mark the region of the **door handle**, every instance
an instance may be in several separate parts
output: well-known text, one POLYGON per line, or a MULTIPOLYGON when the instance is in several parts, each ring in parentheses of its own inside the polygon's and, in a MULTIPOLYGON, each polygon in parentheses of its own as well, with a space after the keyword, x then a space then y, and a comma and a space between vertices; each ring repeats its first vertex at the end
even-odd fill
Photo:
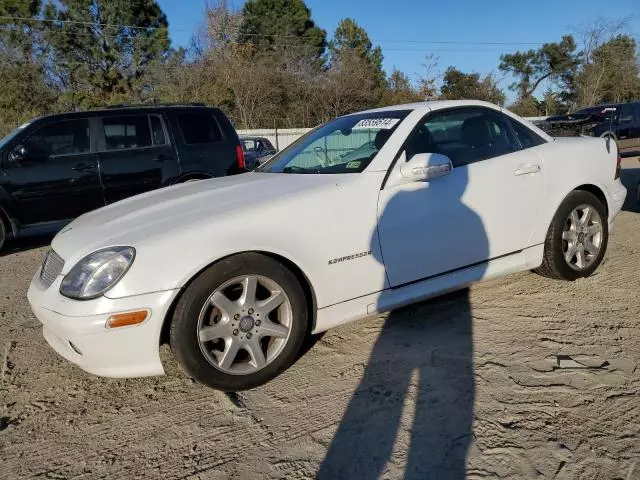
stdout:
POLYGON ((537 173, 541 171, 541 169, 540 165, 536 164, 524 164, 526 165, 521 165, 514 171, 514 175, 516 176, 520 176, 529 174, 533 174, 537 173))
POLYGON ((167 160, 168 158, 167 156, 162 154, 163 155, 158 155, 153 157, 153 161, 158 162, 163 162, 167 160))
POLYGON ((84 163, 80 163, 71 168, 73 169, 71 170, 82 172, 93 170, 96 168, 96 164, 84 163))

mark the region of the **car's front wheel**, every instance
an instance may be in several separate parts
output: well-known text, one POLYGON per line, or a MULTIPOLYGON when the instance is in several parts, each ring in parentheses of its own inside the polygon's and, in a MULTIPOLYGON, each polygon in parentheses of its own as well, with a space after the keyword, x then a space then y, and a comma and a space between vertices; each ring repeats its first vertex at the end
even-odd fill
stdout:
POLYGON ((545 241, 543 263, 535 272, 544 276, 558 279, 573 280, 591 275, 601 263, 607 248, 608 240, 608 225, 605 207, 599 199, 590 192, 582 191, 573 191, 565 199, 560 206, 551 223, 545 241))
POLYGON ((195 379, 209 386, 227 391, 236 391, 256 387, 269 381, 287 368, 296 360, 308 330, 308 311, 304 293, 294 274, 279 262, 269 257, 255 253, 246 253, 224 259, 208 268, 195 279, 184 292, 177 305, 173 317, 170 334, 171 347, 184 370, 195 379))

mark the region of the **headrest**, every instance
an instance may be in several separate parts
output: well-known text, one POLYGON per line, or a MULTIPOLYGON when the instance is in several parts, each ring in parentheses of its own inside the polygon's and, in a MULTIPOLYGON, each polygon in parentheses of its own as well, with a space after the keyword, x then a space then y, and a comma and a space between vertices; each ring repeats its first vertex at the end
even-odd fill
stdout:
POLYGON ((467 118, 463 123, 461 131, 461 136, 464 143, 473 147, 480 147, 489 145, 492 138, 488 123, 483 116, 467 118))
POLYGON ((379 151, 390 137, 392 133, 391 130, 385 129, 383 129, 378 131, 375 138, 374 143, 375 148, 379 151))

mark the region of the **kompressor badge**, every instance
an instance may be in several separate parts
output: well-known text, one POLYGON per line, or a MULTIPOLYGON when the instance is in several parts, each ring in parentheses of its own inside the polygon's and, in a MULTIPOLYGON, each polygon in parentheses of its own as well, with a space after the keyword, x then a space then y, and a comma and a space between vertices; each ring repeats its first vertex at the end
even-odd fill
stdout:
POLYGON ((329 260, 328 263, 330 265, 350 260, 352 260, 370 255, 371 255, 371 251, 365 251, 367 252, 362 252, 346 256, 333 259, 329 260))

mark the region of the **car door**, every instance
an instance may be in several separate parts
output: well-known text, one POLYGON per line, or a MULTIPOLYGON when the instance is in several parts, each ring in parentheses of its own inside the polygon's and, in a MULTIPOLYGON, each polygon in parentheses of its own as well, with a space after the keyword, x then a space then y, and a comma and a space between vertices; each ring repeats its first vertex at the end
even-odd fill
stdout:
POLYGON ((134 195, 159 188, 169 183, 179 175, 180 171, 174 148, 170 143, 162 116, 158 114, 130 114, 125 115, 110 115, 100 118, 98 141, 99 149, 100 175, 104 189, 106 202, 109 204, 134 195))
POLYGON ((215 177, 219 177, 238 172, 237 160, 239 143, 236 139, 229 138, 223 131, 221 124, 223 119, 217 118, 213 111, 206 109, 200 109, 175 111, 172 115, 176 128, 179 132, 180 152, 180 160, 182 168, 185 172, 194 171, 205 172, 215 177))
POLYGON ((418 153, 438 153, 446 155, 452 160, 453 168, 449 174, 428 182, 387 182, 379 194, 378 229, 382 253, 390 285, 394 287, 449 272, 522 250, 529 245, 545 190, 544 163, 534 147, 544 141, 532 137, 530 149, 523 146, 513 130, 511 119, 502 113, 480 107, 437 111, 426 116, 408 138, 394 168, 418 153))
POLYGON ((4 160, 5 188, 14 199, 16 216, 22 226, 51 222, 67 221, 96 208, 104 206, 104 200, 99 178, 97 159, 90 146, 90 124, 87 118, 80 119, 58 120, 38 126, 34 126, 34 131, 14 146, 14 153, 10 152, 4 160), (16 155, 17 149, 23 149, 21 154, 16 155))
POLYGON ((618 146, 621 151, 626 151, 634 149, 637 145, 635 117, 632 104, 626 103, 618 106, 619 111, 617 117, 617 128, 618 146))
POLYGON ((631 128, 630 136, 633 138, 632 148, 637 151, 640 150, 640 103, 637 102, 632 104, 633 116, 633 125, 631 128))

